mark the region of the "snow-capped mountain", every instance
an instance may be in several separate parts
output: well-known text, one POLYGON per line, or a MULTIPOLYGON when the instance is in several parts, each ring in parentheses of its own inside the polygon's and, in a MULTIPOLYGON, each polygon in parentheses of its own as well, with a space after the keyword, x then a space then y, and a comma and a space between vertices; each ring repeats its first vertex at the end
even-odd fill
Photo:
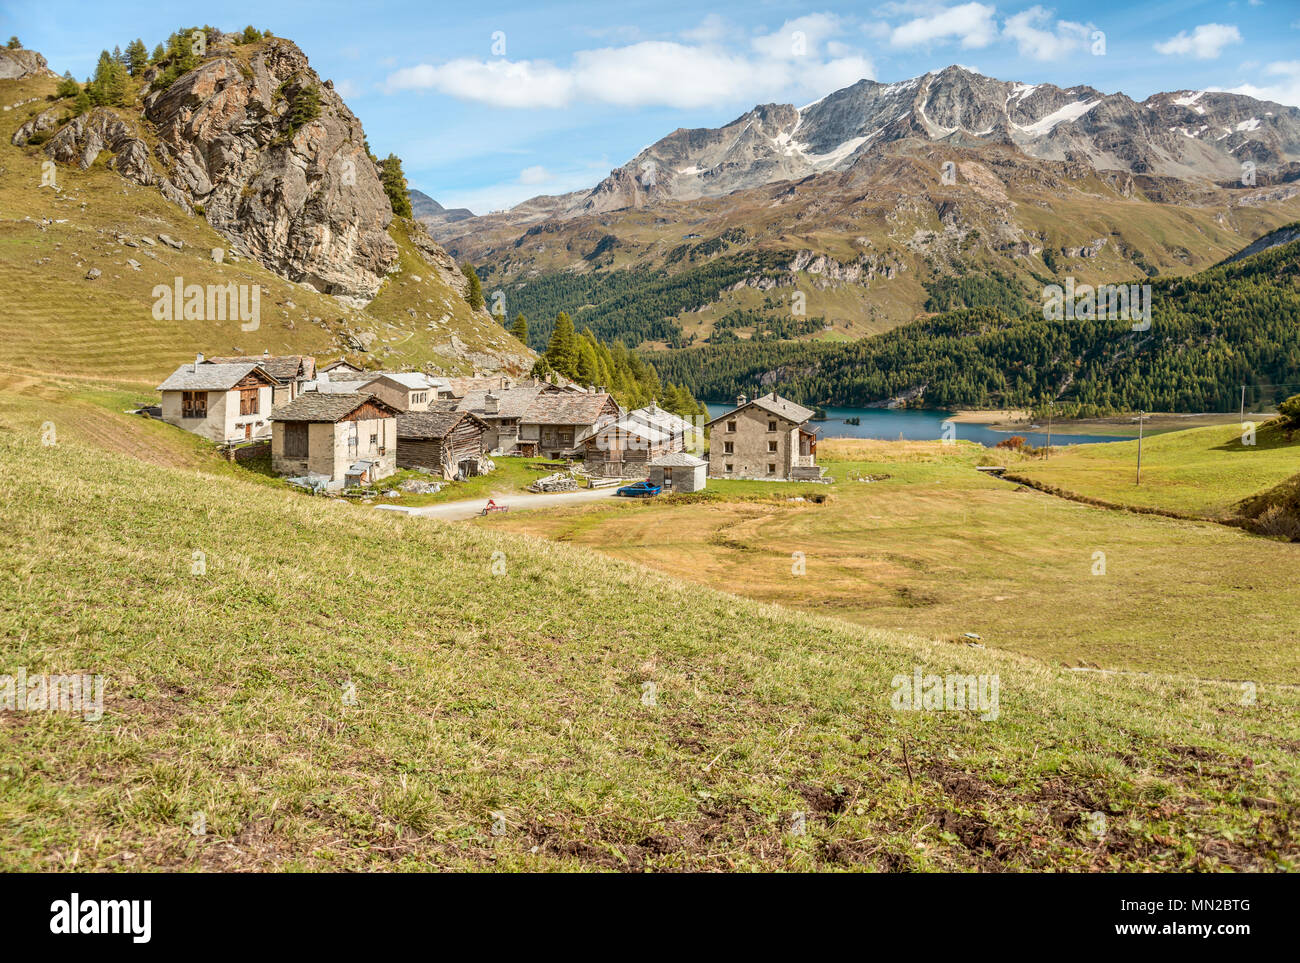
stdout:
POLYGON ((530 215, 591 213, 638 205, 659 199, 685 200, 708 197, 832 170, 847 170, 884 144, 910 138, 974 148, 986 142, 1013 145, 1031 157, 1049 160, 1078 160, 1104 170, 1226 182, 1242 177, 1245 162, 1254 163, 1257 177, 1275 176, 1300 160, 1300 109, 1229 93, 1190 91, 1156 94, 1139 103, 1122 93, 1106 94, 1089 86, 1070 87, 1001 81, 955 65, 908 80, 886 84, 864 79, 801 108, 774 104, 760 105, 720 128, 679 129, 649 146, 590 190, 521 205, 530 215))

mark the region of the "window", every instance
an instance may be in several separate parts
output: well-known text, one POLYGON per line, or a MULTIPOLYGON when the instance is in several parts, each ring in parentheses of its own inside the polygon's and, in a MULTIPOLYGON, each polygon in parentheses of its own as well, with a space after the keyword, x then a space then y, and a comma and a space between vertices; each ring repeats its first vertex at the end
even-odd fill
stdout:
POLYGON ((244 388, 240 390, 240 416, 255 415, 259 413, 259 396, 260 392, 258 388, 244 388))
POLYGON ((290 422, 285 424, 283 440, 284 449, 283 453, 285 457, 304 458, 308 456, 308 436, 309 426, 305 423, 290 422))
POLYGON ((734 454, 734 442, 724 442, 724 454, 734 454))
POLYGON ((730 462, 725 465, 725 474, 733 474, 733 466, 730 462))
POLYGON ((370 447, 372 450, 378 448, 379 444, 379 435, 373 432, 370 436, 370 447))
POLYGON ((207 391, 182 391, 182 418, 205 418, 207 414, 207 391))
POLYGON ((777 431, 777 420, 769 420, 768 425, 768 431, 773 432, 777 431))
POLYGON ((776 465, 773 463, 769 463, 767 467, 768 471, 766 472, 770 475, 776 475, 776 465))
POLYGON ((730 420, 727 423, 726 431, 730 433, 737 431, 737 422, 734 420, 730 420))
POLYGON ((778 442, 775 440, 768 440, 768 453, 776 453, 778 449, 778 442))
POLYGON ((423 392, 416 392, 411 395, 410 403, 413 405, 416 404, 422 404, 426 402, 427 398, 427 393, 423 392))

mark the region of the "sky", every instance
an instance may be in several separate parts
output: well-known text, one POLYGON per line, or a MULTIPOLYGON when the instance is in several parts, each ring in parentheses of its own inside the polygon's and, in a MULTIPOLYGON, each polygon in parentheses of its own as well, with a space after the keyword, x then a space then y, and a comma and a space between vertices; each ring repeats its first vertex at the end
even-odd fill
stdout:
MULTIPOLYGON (((1053 3, 903 0, 882 3, 772 0, 617 2, 362 2, 262 0, 255 3, 207 3, 200 9, 207 23, 230 31, 251 24, 297 42, 322 78, 330 79, 363 123, 375 154, 401 156, 409 183, 446 205, 486 213, 540 194, 558 194, 589 186, 677 127, 720 127, 759 103, 806 104, 865 77, 891 83, 956 63, 999 79, 1121 91, 1139 100, 1159 91, 1221 88, 1300 107, 1300 0, 1158 0, 1075 0, 1053 3)), ((187 23, 164 4, 0 0, 0 38, 16 35, 60 72, 89 76, 101 50, 141 37, 150 48, 187 23)))

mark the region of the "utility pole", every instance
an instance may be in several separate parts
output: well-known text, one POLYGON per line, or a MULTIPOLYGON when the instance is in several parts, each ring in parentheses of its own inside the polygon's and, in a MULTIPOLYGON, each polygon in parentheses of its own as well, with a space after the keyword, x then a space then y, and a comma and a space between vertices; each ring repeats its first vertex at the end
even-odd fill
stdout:
POLYGON ((1049 422, 1047 432, 1045 455, 1045 460, 1050 459, 1051 440, 1052 420, 1054 409, 1054 402, 1049 401, 1049 422))
POLYGON ((1241 402, 1241 406, 1240 421, 1244 424, 1244 407, 1245 401, 1246 387, 1244 384, 1242 387, 1241 402))
POLYGON ((1137 485, 1141 485, 1142 445, 1143 447, 1143 429, 1144 411, 1139 411, 1139 442, 1137 460, 1137 485))

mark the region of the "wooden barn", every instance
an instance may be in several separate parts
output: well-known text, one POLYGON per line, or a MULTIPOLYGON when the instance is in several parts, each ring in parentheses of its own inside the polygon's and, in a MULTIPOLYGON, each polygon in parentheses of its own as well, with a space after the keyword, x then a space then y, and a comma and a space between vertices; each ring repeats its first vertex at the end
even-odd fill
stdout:
POLYGON ((490 425, 471 412, 454 410, 436 410, 443 406, 435 403, 435 410, 401 413, 397 419, 397 467, 402 468, 421 468, 440 473, 449 480, 462 472, 467 476, 478 473, 479 460, 485 449, 485 437, 490 425))

